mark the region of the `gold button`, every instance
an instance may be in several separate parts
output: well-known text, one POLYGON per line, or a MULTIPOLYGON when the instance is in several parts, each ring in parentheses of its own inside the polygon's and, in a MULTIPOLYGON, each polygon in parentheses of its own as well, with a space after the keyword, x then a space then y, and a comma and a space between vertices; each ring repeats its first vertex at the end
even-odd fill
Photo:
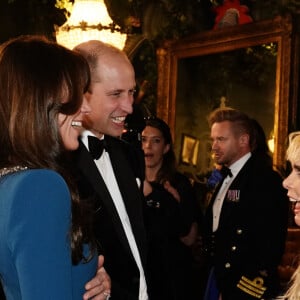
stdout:
POLYGON ((242 229, 238 229, 237 232, 237 234, 240 234, 238 235, 242 234, 242 229))
POLYGON ((232 248, 232 251, 236 251, 237 247, 236 246, 232 246, 231 250, 232 248))
POLYGON ((231 267, 231 264, 230 263, 226 263, 225 265, 225 269, 226 267, 227 269, 231 267))

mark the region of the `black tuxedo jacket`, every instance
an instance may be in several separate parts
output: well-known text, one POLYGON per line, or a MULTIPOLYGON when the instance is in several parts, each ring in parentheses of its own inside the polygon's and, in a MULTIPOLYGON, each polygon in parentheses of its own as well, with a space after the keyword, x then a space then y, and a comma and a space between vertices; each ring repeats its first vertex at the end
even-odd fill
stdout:
POLYGON ((278 286, 277 268, 283 254, 287 230, 288 216, 288 201, 285 190, 282 186, 282 179, 262 157, 252 155, 240 171, 231 184, 224 199, 217 231, 212 234, 212 222, 213 218, 212 209, 217 191, 213 195, 205 216, 205 240, 212 266, 214 266, 218 286, 223 295, 224 300, 266 299, 271 295, 276 294, 278 286))
MULTIPOLYGON (((111 295, 113 300, 138 299, 139 285, 139 270, 133 256, 120 219, 110 194, 90 154, 81 141, 79 148, 74 155, 80 176, 79 187, 83 198, 88 199, 94 203, 94 232, 96 237, 100 253, 105 256, 104 266, 111 278, 112 282, 112 286, 111 295)), ((144 203, 142 191, 138 186, 136 179, 137 177, 143 185, 144 177, 144 158, 139 150, 128 143, 112 137, 105 136, 105 140, 107 145, 112 165, 119 188, 123 199, 143 265, 145 272, 146 260, 146 240, 143 217, 143 203, 144 203)))

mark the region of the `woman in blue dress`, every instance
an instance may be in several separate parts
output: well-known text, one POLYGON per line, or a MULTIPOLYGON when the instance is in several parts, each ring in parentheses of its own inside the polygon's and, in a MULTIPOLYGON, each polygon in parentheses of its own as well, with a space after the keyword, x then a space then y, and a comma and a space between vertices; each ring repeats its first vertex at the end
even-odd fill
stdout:
MULTIPOLYGON (((51 299, 55 300, 82 299, 85 291, 85 284, 95 276, 97 271, 97 255, 94 241, 89 229, 89 209, 82 206, 85 201, 80 202, 68 158, 68 152, 78 147, 78 137, 81 132, 83 114, 89 113, 90 109, 83 95, 89 85, 89 69, 84 59, 78 54, 44 38, 31 36, 23 36, 11 40, 1 45, 0 50, 0 205, 0 277, 7 300, 24 300, 51 299)), ((96 299, 107 299, 109 291, 96 299)))

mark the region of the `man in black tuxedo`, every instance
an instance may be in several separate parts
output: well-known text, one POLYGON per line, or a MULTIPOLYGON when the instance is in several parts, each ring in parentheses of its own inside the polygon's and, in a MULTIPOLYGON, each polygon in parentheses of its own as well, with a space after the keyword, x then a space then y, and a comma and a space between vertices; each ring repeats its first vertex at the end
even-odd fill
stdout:
POLYGON ((94 230, 101 254, 105 257, 104 266, 111 278, 112 283, 111 294, 112 300, 148 300, 147 284, 145 277, 146 253, 146 237, 143 218, 143 195, 142 190, 144 178, 144 160, 141 150, 120 139, 124 126, 124 122, 127 115, 132 113, 133 97, 135 90, 135 75, 133 67, 126 55, 121 51, 110 45, 97 41, 89 41, 79 45, 73 50, 80 52, 88 61, 91 72, 91 83, 88 91, 85 95, 91 108, 91 113, 87 115, 83 125, 90 129, 83 132, 79 150, 75 153, 76 161, 81 176, 79 184, 82 195, 86 198, 93 200, 95 215, 94 230), (104 140, 104 149, 100 150, 99 140, 104 140))
POLYGON ((247 115, 237 110, 229 108, 219 108, 211 113, 209 120, 211 127, 212 150, 217 164, 230 168, 214 193, 206 211, 205 220, 205 244, 210 264, 211 270, 207 288, 207 299, 213 299, 208 296, 213 294, 218 298, 220 293, 223 300, 237 300, 270 299, 278 294, 279 284, 277 269, 283 254, 287 229, 288 215, 288 200, 282 185, 282 177, 272 169, 272 165, 266 152, 261 151, 262 145, 258 144, 258 132, 254 125, 253 120, 249 119, 247 115))

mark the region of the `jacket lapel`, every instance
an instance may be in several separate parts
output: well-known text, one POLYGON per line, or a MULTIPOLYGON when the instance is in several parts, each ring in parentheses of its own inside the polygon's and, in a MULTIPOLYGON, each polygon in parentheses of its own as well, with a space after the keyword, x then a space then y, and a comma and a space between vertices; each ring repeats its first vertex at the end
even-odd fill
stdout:
MULTIPOLYGON (((251 172, 252 159, 250 158, 245 164, 234 179, 232 183, 230 185, 225 196, 225 197, 222 208, 220 218, 220 224, 224 223, 228 223, 228 220, 232 220, 236 208, 240 207, 242 205, 241 201, 243 201, 241 198, 237 199, 231 195, 229 195, 229 191, 231 193, 240 192, 241 190, 245 191, 245 188, 244 188, 247 183, 247 177, 248 177, 250 172, 251 172)), ((241 194, 239 194, 239 197, 241 197, 241 194)))
POLYGON ((142 210, 143 200, 142 195, 137 183, 136 178, 131 167, 124 151, 120 151, 120 143, 113 144, 116 142, 113 138, 105 137, 109 148, 109 153, 111 160, 112 165, 115 175, 126 209, 128 216, 130 220, 131 226, 136 242, 138 248, 141 256, 142 261, 145 262, 145 250, 143 246, 146 242, 145 230, 144 226, 143 217, 143 208, 142 210))
POLYGON ((120 219, 112 199, 103 179, 89 152, 84 145, 80 141, 80 145, 78 151, 78 155, 77 160, 78 166, 85 177, 90 183, 93 187, 97 195, 97 199, 99 206, 104 205, 107 209, 111 216, 112 222, 121 241, 125 248, 131 253, 127 239, 120 219))

